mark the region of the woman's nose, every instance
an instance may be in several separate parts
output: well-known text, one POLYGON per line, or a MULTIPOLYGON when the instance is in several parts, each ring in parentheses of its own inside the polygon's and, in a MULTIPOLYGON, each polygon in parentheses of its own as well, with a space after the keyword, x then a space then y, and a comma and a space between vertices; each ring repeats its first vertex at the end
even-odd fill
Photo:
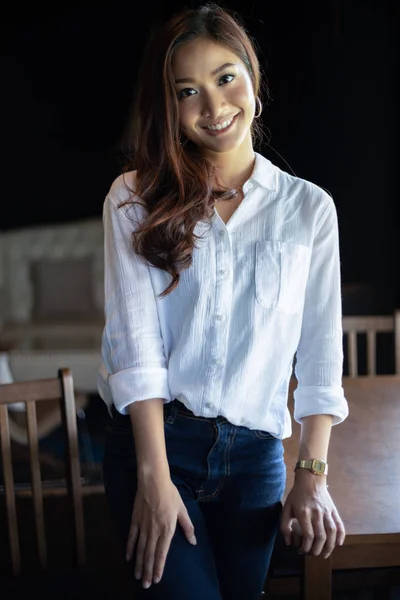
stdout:
POLYGON ((203 97, 202 116, 206 118, 214 119, 216 120, 221 113, 224 104, 224 100, 221 94, 216 91, 216 92, 205 93, 203 97))

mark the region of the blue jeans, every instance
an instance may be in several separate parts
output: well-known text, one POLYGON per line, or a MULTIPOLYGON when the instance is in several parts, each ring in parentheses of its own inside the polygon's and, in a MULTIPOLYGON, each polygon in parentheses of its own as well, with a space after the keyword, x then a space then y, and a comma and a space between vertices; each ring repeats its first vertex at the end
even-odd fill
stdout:
MULTIPOLYGON (((282 441, 265 432, 252 430, 231 424, 224 417, 212 418, 195 417, 178 399, 164 406, 164 425, 167 453, 172 481, 178 489, 194 526, 197 546, 190 545, 178 523, 170 548, 161 582, 144 590, 137 581, 135 599, 167 600, 259 600, 264 584, 280 519, 281 501, 285 486, 286 476, 282 441)), ((107 500, 116 523, 124 550, 127 541, 137 483, 135 450, 130 418, 116 413, 107 431, 104 461, 104 479, 107 500)), ((132 579, 135 562, 135 556, 132 561, 132 579)))

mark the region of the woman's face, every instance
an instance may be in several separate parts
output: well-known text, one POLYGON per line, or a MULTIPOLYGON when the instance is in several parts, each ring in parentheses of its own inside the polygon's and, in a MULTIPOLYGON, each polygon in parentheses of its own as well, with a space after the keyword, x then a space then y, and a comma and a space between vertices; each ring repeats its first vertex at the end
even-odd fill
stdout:
POLYGON ((245 65, 238 56, 226 47, 206 38, 197 38, 178 47, 173 57, 172 68, 178 100, 180 125, 183 133, 194 143, 204 151, 222 153, 238 150, 243 144, 251 143, 251 127, 255 110, 255 98, 251 78, 245 65))

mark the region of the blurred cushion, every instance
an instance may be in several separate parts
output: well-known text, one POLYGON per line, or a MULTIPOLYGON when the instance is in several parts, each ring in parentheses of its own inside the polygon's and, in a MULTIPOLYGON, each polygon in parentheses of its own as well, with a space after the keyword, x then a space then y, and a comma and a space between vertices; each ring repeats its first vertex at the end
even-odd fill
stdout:
POLYGON ((42 259, 31 263, 31 275, 33 290, 33 298, 32 317, 34 321, 92 320, 96 311, 93 295, 93 285, 92 258, 79 258, 77 259, 42 259))

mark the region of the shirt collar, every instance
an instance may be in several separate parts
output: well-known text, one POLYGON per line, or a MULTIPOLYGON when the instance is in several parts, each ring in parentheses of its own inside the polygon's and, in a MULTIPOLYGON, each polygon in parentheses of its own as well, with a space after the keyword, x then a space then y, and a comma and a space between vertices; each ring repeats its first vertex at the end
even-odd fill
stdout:
POLYGON ((260 185, 265 188, 270 190, 277 191, 278 189, 278 171, 277 167, 259 153, 255 152, 255 163, 253 171, 250 177, 250 180, 253 180, 260 185))

